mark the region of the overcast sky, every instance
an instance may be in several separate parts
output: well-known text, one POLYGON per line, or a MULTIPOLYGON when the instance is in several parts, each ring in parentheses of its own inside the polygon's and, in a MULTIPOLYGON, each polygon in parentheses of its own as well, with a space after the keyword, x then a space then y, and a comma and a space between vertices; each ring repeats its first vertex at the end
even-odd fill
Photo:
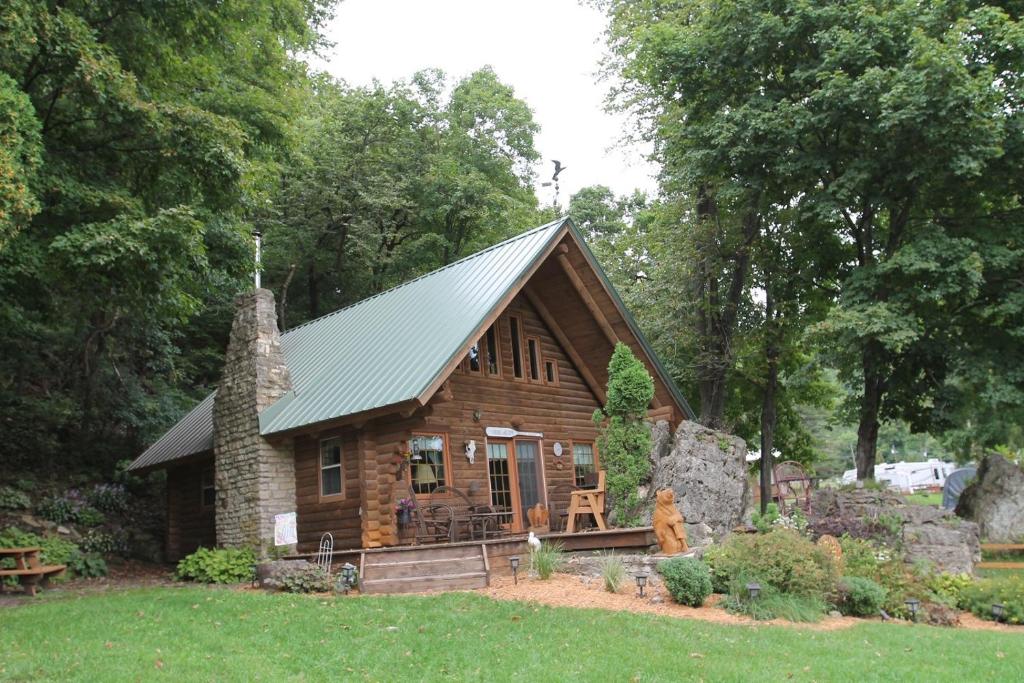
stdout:
MULTIPOLYGON (((312 64, 356 86, 370 83, 374 78, 386 82, 407 78, 420 68, 439 67, 456 80, 487 64, 492 66, 502 81, 513 86, 518 96, 529 104, 542 130, 535 143, 544 161, 536 166, 539 181, 550 180, 553 159, 559 159, 567 168, 560 177, 562 206, 566 205, 569 195, 587 184, 608 184, 619 195, 637 188, 654 191, 653 167, 643 159, 644 148, 622 146, 619 141, 628 125, 623 117, 606 113, 603 107, 607 84, 598 82, 596 74, 603 51, 601 40, 605 22, 602 14, 573 0, 432 0, 344 0, 326 31, 334 46, 312 64)), ((551 202, 551 188, 538 188, 542 203, 551 202)))

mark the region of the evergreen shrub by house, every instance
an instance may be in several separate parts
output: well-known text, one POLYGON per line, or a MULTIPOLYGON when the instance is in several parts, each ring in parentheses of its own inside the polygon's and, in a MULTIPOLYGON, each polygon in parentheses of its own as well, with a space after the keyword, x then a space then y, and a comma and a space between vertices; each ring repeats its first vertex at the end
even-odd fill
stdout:
POLYGON ((179 579, 218 584, 239 583, 250 580, 252 576, 252 567, 256 561, 255 553, 250 549, 224 548, 213 549, 199 548, 198 550, 182 559, 177 566, 176 573, 179 579))
POLYGON ((705 563, 692 558, 672 558, 660 562, 657 566, 658 571, 661 575, 666 588, 670 594, 677 603, 693 607, 700 607, 712 592, 711 571, 705 563))
POLYGON ((593 420, 601 429, 598 444, 603 466, 606 471, 606 491, 617 524, 623 527, 636 526, 639 522, 639 487, 650 471, 651 438, 649 429, 644 422, 648 406, 654 395, 654 382, 644 365, 625 344, 618 342, 615 347, 608 368, 608 390, 605 408, 594 412, 593 420))
POLYGON ((796 531, 784 528, 775 528, 764 534, 732 534, 720 545, 712 548, 704 555, 713 572, 714 588, 726 593, 735 579, 743 576, 752 577, 763 586, 770 585, 780 593, 817 598, 823 600, 831 595, 837 579, 835 566, 827 552, 796 531))

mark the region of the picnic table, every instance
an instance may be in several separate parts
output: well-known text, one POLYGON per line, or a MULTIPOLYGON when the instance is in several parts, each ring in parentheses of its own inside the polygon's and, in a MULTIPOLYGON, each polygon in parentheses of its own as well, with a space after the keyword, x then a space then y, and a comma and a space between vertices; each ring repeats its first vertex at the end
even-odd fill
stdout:
POLYGON ((15 576, 27 595, 34 596, 39 585, 45 586, 51 577, 59 575, 66 570, 66 565, 42 565, 40 558, 41 547, 18 547, 14 548, 0 548, 0 560, 7 558, 13 558, 15 568, 0 568, 0 593, 4 590, 3 578, 15 576))

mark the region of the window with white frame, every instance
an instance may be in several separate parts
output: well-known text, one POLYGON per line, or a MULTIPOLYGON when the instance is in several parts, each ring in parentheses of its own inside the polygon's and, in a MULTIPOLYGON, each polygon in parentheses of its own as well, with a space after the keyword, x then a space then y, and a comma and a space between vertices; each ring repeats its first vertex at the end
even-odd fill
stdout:
POLYGON ((324 497, 341 495, 343 490, 342 445, 340 437, 321 441, 320 466, 320 495, 324 497))

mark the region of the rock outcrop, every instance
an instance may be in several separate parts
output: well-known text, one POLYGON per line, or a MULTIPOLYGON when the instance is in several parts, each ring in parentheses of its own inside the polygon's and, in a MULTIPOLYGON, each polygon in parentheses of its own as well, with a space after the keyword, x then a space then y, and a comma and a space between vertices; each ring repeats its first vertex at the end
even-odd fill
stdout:
POLYGON ((975 564, 980 560, 980 545, 978 525, 958 518, 949 511, 938 507, 907 504, 902 496, 891 491, 867 489, 849 491, 820 488, 815 494, 812 505, 812 529, 828 529, 834 533, 850 533, 856 536, 869 529, 888 528, 885 534, 889 541, 901 543, 908 563, 924 562, 942 571, 953 573, 973 573, 975 564))
POLYGON ((1024 540, 1024 469, 1010 462, 1000 455, 992 454, 983 459, 977 470, 975 481, 964 489, 960 496, 956 509, 957 515, 978 524, 982 536, 990 541, 1012 543, 1024 540))
POLYGON ((701 547, 723 537, 749 517, 751 500, 745 460, 746 444, 741 438, 706 428, 694 422, 683 421, 672 436, 666 422, 659 422, 652 429, 652 469, 651 480, 643 492, 649 501, 648 509, 653 511, 656 492, 664 488, 673 489, 676 502, 685 519, 687 540, 692 547, 701 547))

